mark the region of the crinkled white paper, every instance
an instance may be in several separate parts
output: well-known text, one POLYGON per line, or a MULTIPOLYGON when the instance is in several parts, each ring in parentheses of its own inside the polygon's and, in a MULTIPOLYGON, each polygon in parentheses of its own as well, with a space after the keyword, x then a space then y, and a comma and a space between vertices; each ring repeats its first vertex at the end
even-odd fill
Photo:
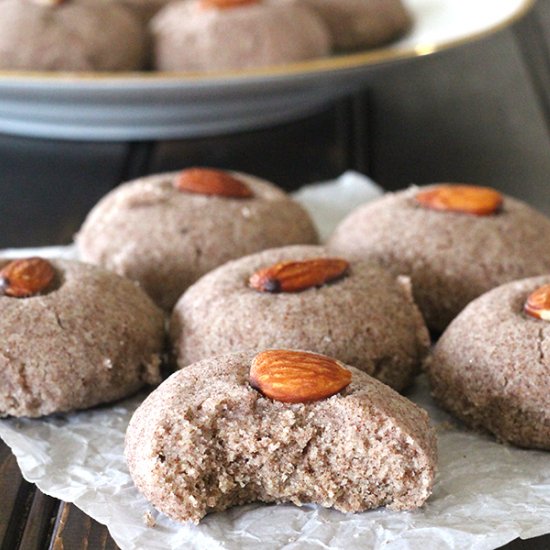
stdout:
MULTIPOLYGON (((432 404, 425 381, 421 378, 408 396, 427 409, 438 428, 440 460, 438 477, 433 496, 421 510, 414 512, 393 512, 382 509, 360 514, 345 514, 312 506, 300 508, 290 505, 250 505, 207 516, 199 526, 178 524, 153 510, 133 486, 123 458, 124 432, 132 413, 143 398, 143 394, 116 404, 88 411, 50 417, 45 420, 11 419, 0 422, 0 436, 12 448, 25 479, 35 483, 45 493, 75 504, 98 521, 107 525, 115 541, 124 549, 257 549, 343 548, 348 549, 493 549, 517 537, 528 538, 550 533, 550 453, 522 450, 498 444, 492 439, 462 429, 432 404), (157 525, 149 527, 144 518, 149 512, 157 525)), ((332 225, 353 206, 378 194, 378 188, 361 176, 348 172, 335 183, 309 187, 296 194, 304 205, 325 218, 317 219, 321 226, 329 219, 332 225)), ((41 250, 30 253, 59 255, 60 249, 41 250)), ((71 257, 75 250, 62 250, 71 257)), ((10 255, 21 255, 21 251, 10 251, 10 255)), ((331 228, 321 227, 325 236, 331 228)))

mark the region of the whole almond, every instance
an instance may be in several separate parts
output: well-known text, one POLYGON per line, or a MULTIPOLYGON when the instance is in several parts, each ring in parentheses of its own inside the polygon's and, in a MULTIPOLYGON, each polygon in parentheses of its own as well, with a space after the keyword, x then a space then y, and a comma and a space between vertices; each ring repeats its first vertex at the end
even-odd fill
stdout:
POLYGON ((538 288, 529 295, 524 305, 524 312, 533 317, 547 321, 550 321, 550 284, 538 288))
POLYGON ((212 9, 210 8, 224 9, 238 7, 251 4, 255 4, 259 3, 259 0, 200 0, 200 7, 204 9, 212 9))
POLYGON ((33 296, 40 293, 48 288, 56 275, 53 267, 47 260, 37 257, 31 257, 31 258, 16 260, 9 263, 0 271, 0 294, 12 297, 20 298, 33 296))
POLYGON ((252 275, 249 280, 249 286, 258 291, 275 293, 280 292, 298 292, 315 287, 319 287, 345 276, 349 270, 349 263, 345 260, 338 258, 316 258, 300 261, 284 261, 259 270, 252 275))
POLYGON ((266 396, 275 400, 292 403, 303 403, 325 399, 339 392, 351 382, 352 374, 338 360, 322 355, 308 352, 279 349, 280 350, 267 350, 256 355, 252 362, 249 378, 251 386, 260 391, 266 396))
POLYGON ((492 188, 469 185, 463 185, 443 184, 431 189, 424 190, 417 193, 415 198, 418 203, 424 207, 435 210, 471 214, 481 216, 491 215, 496 213, 501 209, 503 202, 502 194, 492 188))
POLYGON ((201 168, 192 168, 181 171, 174 181, 174 187, 180 191, 184 192, 241 199, 253 197, 253 193, 247 184, 228 173, 220 170, 201 168))

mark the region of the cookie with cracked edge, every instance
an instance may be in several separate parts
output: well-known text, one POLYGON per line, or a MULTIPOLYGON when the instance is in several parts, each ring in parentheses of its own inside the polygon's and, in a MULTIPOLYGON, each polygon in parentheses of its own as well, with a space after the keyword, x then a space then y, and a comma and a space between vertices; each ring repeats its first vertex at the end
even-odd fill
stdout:
POLYGON ((421 506, 431 494, 436 466, 436 438, 426 412, 388 387, 353 367, 347 367, 352 373, 351 383, 340 392, 328 398, 308 403, 285 403, 265 397, 249 384, 249 371, 255 352, 239 352, 201 361, 175 373, 152 393, 136 411, 130 422, 126 436, 126 455, 131 475, 137 487, 156 508, 175 520, 198 522, 208 513, 251 502, 291 502, 297 505, 314 503, 344 512, 359 512, 382 506, 397 510, 410 510, 421 506))
MULTIPOLYGON (((36 417, 54 413, 86 408, 120 399, 134 393, 145 385, 160 383, 160 365, 164 342, 164 314, 136 284, 96 266, 65 260, 50 260, 56 275, 52 284, 41 293, 28 297, 0 296, 0 416, 21 416, 36 417)), ((0 260, 0 270, 9 264, 9 260, 0 260)))

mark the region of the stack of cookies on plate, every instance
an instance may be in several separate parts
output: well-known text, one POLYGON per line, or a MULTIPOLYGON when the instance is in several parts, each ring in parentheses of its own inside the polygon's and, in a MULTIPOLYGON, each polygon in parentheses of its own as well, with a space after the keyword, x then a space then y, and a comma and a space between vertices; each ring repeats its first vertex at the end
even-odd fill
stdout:
POLYGON ((135 484, 151 503, 175 520, 198 522, 208 513, 251 502, 315 503, 345 512, 359 512, 381 506, 397 510, 421 507, 432 492, 437 461, 436 436, 425 411, 398 393, 412 385, 423 363, 438 402, 472 427, 490 431, 503 441, 531 448, 550 449, 549 357, 550 283, 550 220, 521 202, 484 187, 444 184, 404 190, 358 207, 340 225, 324 247, 319 245, 315 228, 306 211, 273 184, 242 173, 192 167, 180 172, 145 177, 114 189, 92 210, 76 238, 81 257, 87 264, 30 258, 0 265, 3 315, 1 359, 4 375, 0 405, 1 415, 38 416, 113 401, 159 381, 161 360, 176 371, 148 396, 133 416, 126 436, 126 457, 135 484), (430 329, 433 336, 444 333, 430 353, 430 329))
POLYGON ((411 17, 399 0, 72 0, 3 0, 0 15, 0 69, 55 71, 133 71, 146 70, 201 72, 234 70, 279 65, 327 56, 333 52, 377 47, 399 38, 411 27, 411 17))

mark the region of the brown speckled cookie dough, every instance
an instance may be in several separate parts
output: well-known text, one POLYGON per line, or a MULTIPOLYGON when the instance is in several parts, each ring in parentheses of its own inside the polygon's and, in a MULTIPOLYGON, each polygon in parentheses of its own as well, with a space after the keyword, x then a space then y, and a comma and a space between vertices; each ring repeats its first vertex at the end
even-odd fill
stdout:
POLYGON ((112 2, 121 4, 129 9, 142 21, 146 23, 161 9, 168 4, 172 0, 109 0, 112 2))
POLYGON ((208 71, 241 69, 288 63, 328 55, 330 51, 330 39, 326 27, 317 15, 304 7, 293 4, 274 4, 262 1, 222 8, 208 6, 201 0, 188 0, 171 3, 155 16, 150 27, 154 38, 154 62, 157 70, 174 71, 208 71))
POLYGON ((146 58, 145 43, 145 29, 135 16, 124 7, 103 0, 66 0, 58 4, 50 4, 36 0, 2 0, 0 14, 0 69, 63 71, 99 71, 138 70, 142 68, 146 58))
POLYGON ((414 187, 395 193, 389 193, 380 199, 359 207, 342 222, 328 242, 328 246, 334 253, 357 259, 375 259, 396 274, 405 274, 411 276, 415 298, 430 329, 441 332, 468 303, 490 289, 508 281, 550 272, 550 220, 521 201, 505 196, 501 211, 493 215, 477 216, 469 214, 435 211, 418 205, 415 200, 416 191, 431 187, 414 187))
POLYGON ((444 333, 426 362, 426 368, 435 398, 445 408, 473 427, 486 429, 496 435, 500 440, 520 446, 550 450, 550 322, 527 316, 523 311, 523 306, 529 294, 542 285, 550 283, 550 276, 527 279, 506 284, 490 291, 474 301, 455 319, 444 333))
MULTIPOLYGON (((119 399, 135 392, 144 385, 160 381, 159 368, 164 339, 164 319, 162 313, 136 284, 97 267, 69 261, 51 260, 57 276, 52 287, 46 294, 26 298, 0 297, 0 416, 26 416, 35 417, 53 413, 85 408, 119 399)), ((8 264, 9 260, 0 260, 0 268, 8 264)))
POLYGON ((401 0, 296 0, 317 14, 324 21, 328 28, 332 39, 334 48, 338 50, 350 50, 364 48, 371 48, 383 45, 398 38, 406 32, 412 25, 411 17, 401 0))
POLYGON ((155 507, 175 520, 197 522, 207 513, 251 502, 292 502, 299 505, 311 502, 346 512, 356 512, 387 505, 391 509, 411 509, 421 506, 431 493, 436 463, 436 441, 426 413, 414 404, 359 370, 348 367, 352 374, 352 383, 333 397, 305 404, 287 404, 267 398, 248 384, 250 364, 255 353, 230 354, 202 361, 176 373, 151 394, 133 415, 126 436, 126 455, 132 477, 137 487, 155 507))
POLYGON ((179 173, 170 173, 147 177, 122 185, 102 199, 89 215, 76 239, 83 260, 99 264, 139 282, 152 298, 165 309, 170 310, 184 290, 205 273, 229 260, 267 248, 288 244, 317 242, 316 230, 305 210, 274 185, 248 175, 238 174, 238 178, 245 182, 254 193, 254 197, 243 199, 227 198, 182 192, 175 189, 173 184, 179 173))
POLYGON ((171 323, 171 336, 179 367, 183 367, 198 360, 230 351, 284 347, 308 350, 328 355, 361 369, 400 391, 411 382, 429 345, 428 333, 421 316, 412 299, 409 280, 398 279, 370 262, 351 262, 349 275, 323 286, 294 293, 276 293, 260 292, 249 287, 248 280, 256 270, 283 261, 331 256, 322 247, 306 246, 292 246, 266 251, 233 261, 204 276, 185 293, 174 308, 171 323))

